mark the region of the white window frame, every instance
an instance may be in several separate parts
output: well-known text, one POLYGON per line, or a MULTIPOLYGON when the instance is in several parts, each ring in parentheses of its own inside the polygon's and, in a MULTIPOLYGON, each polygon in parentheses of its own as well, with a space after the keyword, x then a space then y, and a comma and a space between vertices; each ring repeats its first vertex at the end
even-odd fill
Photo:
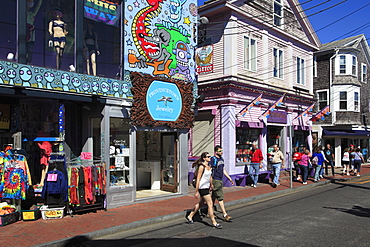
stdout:
POLYGON ((346 69, 346 55, 340 55, 339 58, 339 71, 338 71, 340 75, 345 75, 347 70, 346 69), (341 71, 344 70, 344 72, 341 71))
POLYGON ((352 75, 357 77, 357 58, 356 56, 352 56, 352 60, 351 73, 352 75))
POLYGON ((280 49, 276 48, 273 48, 273 74, 274 78, 276 78, 283 79, 284 69, 283 70, 284 62, 284 51, 280 49))
POLYGON ((317 100, 318 102, 318 106, 317 104, 318 110, 316 111, 318 111, 322 110, 325 106, 329 105, 329 90, 317 90, 316 93, 317 100), (321 93, 325 93, 326 95, 326 100, 321 100, 320 95, 321 93), (322 104, 323 103, 325 104, 322 104))
POLYGON ((361 65, 361 82, 363 83, 367 83, 367 65, 363 63, 361 65))
POLYGON ((273 3, 273 24, 276 26, 282 26, 283 24, 283 7, 282 0, 274 0, 273 3), (279 6, 280 10, 275 10, 275 6, 279 6))
POLYGON ((339 94, 339 111, 348 111, 348 92, 346 91, 340 91, 339 94), (342 108, 341 103, 344 102, 345 102, 345 108, 342 108), (345 98, 346 99, 342 98, 342 94, 343 96, 345 92, 345 98))
POLYGON ((257 71, 257 40, 249 37, 245 35, 244 40, 244 68, 247 70, 255 72, 257 71))
POLYGON ((296 79, 296 83, 301 85, 305 85, 305 60, 303 58, 297 57, 296 60, 296 69, 297 73, 296 74, 297 78, 296 79))
POLYGON ((360 108, 359 110, 359 96, 360 98, 359 92, 354 92, 354 99, 353 97, 354 103, 354 111, 359 112, 360 108))

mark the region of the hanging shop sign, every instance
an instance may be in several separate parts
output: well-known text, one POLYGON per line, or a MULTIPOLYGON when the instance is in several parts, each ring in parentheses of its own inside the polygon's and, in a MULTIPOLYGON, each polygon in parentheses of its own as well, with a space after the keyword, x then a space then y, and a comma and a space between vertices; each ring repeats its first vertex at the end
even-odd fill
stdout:
POLYGON ((174 128, 191 128, 193 124, 194 116, 193 112, 191 108, 194 99, 192 90, 194 84, 185 82, 181 80, 166 79, 145 74, 145 75, 133 71, 132 76, 132 81, 133 85, 132 90, 134 97, 133 106, 131 110, 131 121, 134 126, 156 126, 165 125, 174 128))
POLYGON ((105 0, 85 0, 84 3, 84 17, 100 22, 102 22, 108 25, 119 26, 120 14, 121 11, 120 8, 121 5, 105 0))
POLYGON ((213 71, 213 45, 207 45, 209 46, 204 46, 196 49, 195 59, 196 61, 196 66, 197 66, 196 70, 198 74, 203 74, 212 73, 213 71))

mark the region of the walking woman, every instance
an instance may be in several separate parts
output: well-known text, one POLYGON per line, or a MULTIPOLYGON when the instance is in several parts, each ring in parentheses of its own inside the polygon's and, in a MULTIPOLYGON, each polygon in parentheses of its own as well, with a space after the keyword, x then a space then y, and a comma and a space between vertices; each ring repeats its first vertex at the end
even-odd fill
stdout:
POLYGON ((303 184, 307 184, 308 173, 309 167, 310 157, 312 156, 308 149, 305 149, 303 154, 301 158, 300 166, 302 174, 302 180, 303 184))
POLYGON ((210 192, 212 188, 212 169, 209 162, 211 157, 208 152, 204 152, 197 161, 195 161, 193 166, 197 167, 196 170, 197 176, 195 192, 195 198, 200 198, 199 202, 195 206, 188 216, 185 217, 185 218, 189 224, 194 224, 193 219, 192 219, 196 212, 198 212, 203 200, 205 201, 208 207, 208 212, 210 220, 211 219, 213 227, 221 230, 222 226, 216 222, 213 207, 212 198, 210 192))
POLYGON ((314 182, 318 182, 320 179, 320 171, 324 162, 325 162, 325 158, 323 154, 321 149, 318 147, 316 147, 312 156, 312 160, 316 158, 314 157, 317 157, 317 164, 315 168, 314 182))
POLYGON ((353 157, 354 167, 354 175, 356 176, 360 176, 361 167, 361 163, 364 163, 364 159, 361 152, 360 148, 356 148, 354 154, 353 153, 354 159, 353 157))
POLYGON ((343 175, 350 175, 350 155, 348 147, 347 149, 346 147, 343 154, 342 163, 342 164, 344 168, 342 174, 343 175))

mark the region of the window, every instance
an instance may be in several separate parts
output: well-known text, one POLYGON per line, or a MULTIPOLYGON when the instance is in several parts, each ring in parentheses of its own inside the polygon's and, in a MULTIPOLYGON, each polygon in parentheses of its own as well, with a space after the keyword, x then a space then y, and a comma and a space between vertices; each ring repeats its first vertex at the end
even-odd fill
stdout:
POLYGON ((283 13, 282 8, 283 10, 281 0, 275 0, 274 3, 274 25, 279 26, 283 25, 282 24, 283 13))
POLYGON ((361 82, 366 83, 367 83, 367 66, 366 64, 362 64, 361 73, 361 82))
POLYGON ((352 56, 352 75, 357 76, 357 58, 356 56, 352 56))
POLYGON ((326 91, 320 91, 318 92, 317 93, 318 103, 318 107, 319 107, 318 111, 322 110, 324 107, 328 105, 328 92, 326 91))
POLYGON ((274 77, 281 78, 283 78, 283 51, 278 49, 274 48, 273 52, 274 58, 274 67, 273 74, 274 72, 274 77))
POLYGON ((297 57, 297 84, 299 84, 304 85, 305 81, 305 63, 304 59, 297 57))
POLYGON ((257 67, 256 50, 256 40, 248 37, 245 37, 244 43, 245 51, 245 69, 253 71, 256 71, 257 67))
POLYGON ((342 110, 347 110, 347 92, 343 91, 341 92, 340 93, 340 105, 339 109, 342 110))
POLYGON ((317 62, 316 57, 313 57, 313 77, 317 77, 317 62))
POLYGON ((341 55, 340 58, 340 64, 339 62, 340 68, 340 74, 346 74, 346 57, 345 55, 341 55))
POLYGON ((354 92, 354 111, 359 111, 359 94, 358 92, 354 92))

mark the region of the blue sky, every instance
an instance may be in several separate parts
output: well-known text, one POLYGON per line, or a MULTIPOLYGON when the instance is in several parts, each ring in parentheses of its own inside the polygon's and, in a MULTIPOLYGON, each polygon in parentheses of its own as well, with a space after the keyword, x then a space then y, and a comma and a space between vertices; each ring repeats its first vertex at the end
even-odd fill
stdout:
MULTIPOLYGON (((364 33, 370 44, 370 0, 299 0, 302 5, 302 7, 309 19, 320 40, 324 44, 336 40, 342 39, 364 33)), ((199 6, 203 4, 204 0, 198 0, 199 6)))

